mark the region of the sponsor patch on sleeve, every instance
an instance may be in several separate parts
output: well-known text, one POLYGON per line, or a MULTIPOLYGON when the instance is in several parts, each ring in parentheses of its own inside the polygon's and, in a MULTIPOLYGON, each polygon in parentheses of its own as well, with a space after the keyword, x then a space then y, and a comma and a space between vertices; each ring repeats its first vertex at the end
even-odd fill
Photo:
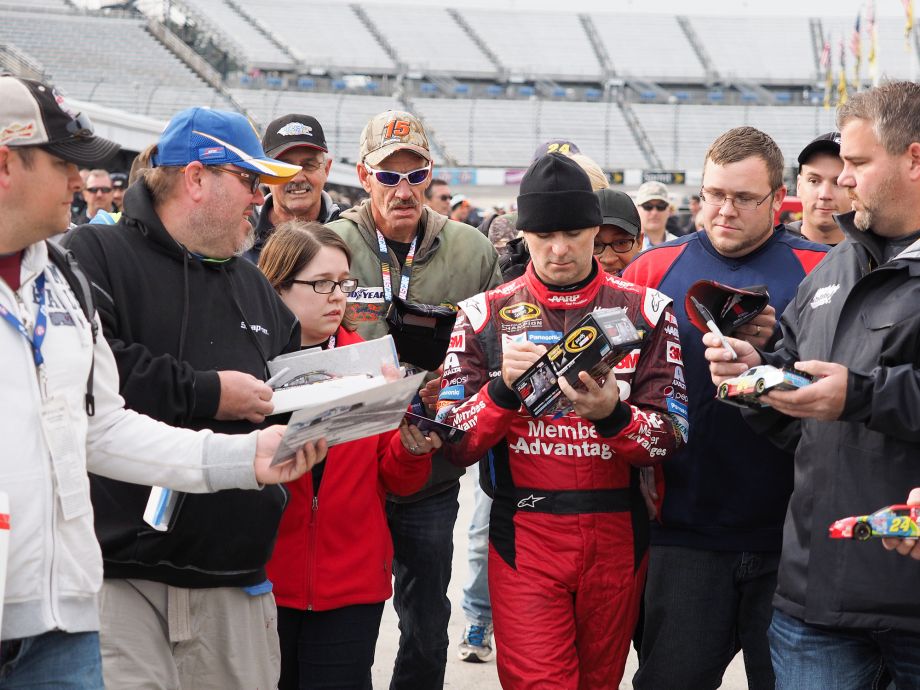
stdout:
POLYGON ((474 332, 478 333, 483 327, 488 317, 488 307, 483 292, 460 302, 459 306, 465 313, 474 332))
POLYGON ((666 341, 666 361, 672 363, 679 365, 683 365, 681 344, 670 341, 666 341))
POLYGON ((666 399, 667 410, 677 432, 680 436, 683 442, 687 443, 689 432, 688 409, 686 405, 670 397, 666 399))

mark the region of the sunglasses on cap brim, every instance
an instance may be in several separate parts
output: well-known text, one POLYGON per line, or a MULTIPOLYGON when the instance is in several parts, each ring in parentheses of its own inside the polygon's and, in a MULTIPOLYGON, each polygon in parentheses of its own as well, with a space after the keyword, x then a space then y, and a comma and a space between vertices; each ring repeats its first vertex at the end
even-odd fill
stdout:
POLYGON ((409 184, 414 186, 423 183, 428 177, 432 166, 429 164, 424 167, 404 173, 375 169, 365 163, 364 166, 367 172, 375 177, 383 186, 396 187, 403 179, 407 180, 409 184))

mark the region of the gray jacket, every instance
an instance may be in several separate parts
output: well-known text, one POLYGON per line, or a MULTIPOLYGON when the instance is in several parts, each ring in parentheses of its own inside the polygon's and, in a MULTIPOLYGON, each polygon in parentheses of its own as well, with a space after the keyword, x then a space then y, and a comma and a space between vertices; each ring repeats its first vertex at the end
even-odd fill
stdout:
POLYGON ((844 411, 838 421, 794 420, 771 411, 748 416, 752 425, 795 453, 795 485, 785 520, 782 556, 774 604, 779 610, 812 624, 869 629, 889 628, 920 632, 920 598, 917 594, 917 562, 887 552, 877 543, 864 544, 828 538, 830 523, 842 517, 868 514, 889 504, 903 503, 910 489, 920 484, 920 240, 886 263, 882 259, 883 241, 871 232, 861 232, 853 226, 853 212, 836 217, 848 238, 832 250, 801 284, 795 298, 782 316, 783 338, 774 354, 764 356, 769 364, 791 366, 795 361, 818 360, 840 363, 849 369, 844 411))

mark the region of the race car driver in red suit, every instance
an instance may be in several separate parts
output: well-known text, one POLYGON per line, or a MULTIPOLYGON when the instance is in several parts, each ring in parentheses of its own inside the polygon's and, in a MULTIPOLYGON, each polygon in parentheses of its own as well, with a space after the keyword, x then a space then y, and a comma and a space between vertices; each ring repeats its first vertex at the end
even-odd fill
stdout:
POLYGON ((535 161, 522 179, 517 228, 524 230, 532 261, 522 277, 463 302, 444 367, 438 416, 467 433, 449 452, 454 463, 469 465, 486 456, 480 476, 493 498, 488 569, 501 685, 508 690, 618 688, 638 613, 647 560, 648 514, 639 489, 638 468, 665 461, 687 438, 687 409, 673 393, 684 388, 679 341, 669 297, 604 273, 591 254, 601 220, 599 205, 585 173, 567 157, 551 153, 535 161), (641 347, 630 353, 600 386, 585 373, 580 374, 587 390, 577 392, 561 378, 560 386, 575 408, 566 415, 531 417, 510 386, 553 343, 593 309, 622 306, 644 337, 641 347))

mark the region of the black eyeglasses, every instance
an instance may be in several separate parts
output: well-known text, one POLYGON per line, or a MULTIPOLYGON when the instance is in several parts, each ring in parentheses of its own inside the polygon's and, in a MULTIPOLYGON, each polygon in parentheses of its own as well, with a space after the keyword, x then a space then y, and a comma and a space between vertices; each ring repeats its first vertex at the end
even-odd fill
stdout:
POLYGON ((645 203, 640 206, 646 211, 650 211, 655 210, 661 212, 668 211, 669 205, 665 203, 657 203, 659 204, 651 203, 645 203))
POLYGON ((616 253, 627 253, 632 249, 636 242, 636 238, 621 238, 610 242, 595 242, 593 248, 593 254, 598 256, 603 254, 607 247, 609 247, 616 253))
POLYGON ((88 116, 80 112, 74 118, 67 123, 66 128, 71 137, 89 137, 94 135, 94 129, 92 123, 88 116))
POLYGON ((763 204, 767 199, 773 195, 775 190, 768 192, 763 198, 759 199, 746 195, 730 196, 720 191, 715 191, 700 189, 700 197, 703 202, 715 206, 722 207, 727 200, 731 200, 732 204, 736 210, 752 210, 763 204))
POLYGON ((292 279, 291 282, 297 284, 310 285, 317 294, 331 294, 334 290, 336 286, 346 295, 351 295, 357 290, 359 280, 352 278, 335 281, 327 279, 315 280, 306 280, 292 279))
POLYGON ((364 163, 364 168, 378 180, 383 186, 396 187, 404 178, 413 186, 423 183, 428 177, 431 168, 430 164, 422 168, 417 169, 404 173, 376 169, 364 163))
POLYGON ((218 166, 208 166, 208 169, 217 172, 221 172, 233 175, 240 179, 248 186, 251 193, 255 194, 259 187, 262 178, 256 174, 218 166))
POLYGON ((99 194, 97 193, 107 194, 112 192, 113 188, 108 186, 104 187, 87 187, 85 190, 91 194, 99 194))

